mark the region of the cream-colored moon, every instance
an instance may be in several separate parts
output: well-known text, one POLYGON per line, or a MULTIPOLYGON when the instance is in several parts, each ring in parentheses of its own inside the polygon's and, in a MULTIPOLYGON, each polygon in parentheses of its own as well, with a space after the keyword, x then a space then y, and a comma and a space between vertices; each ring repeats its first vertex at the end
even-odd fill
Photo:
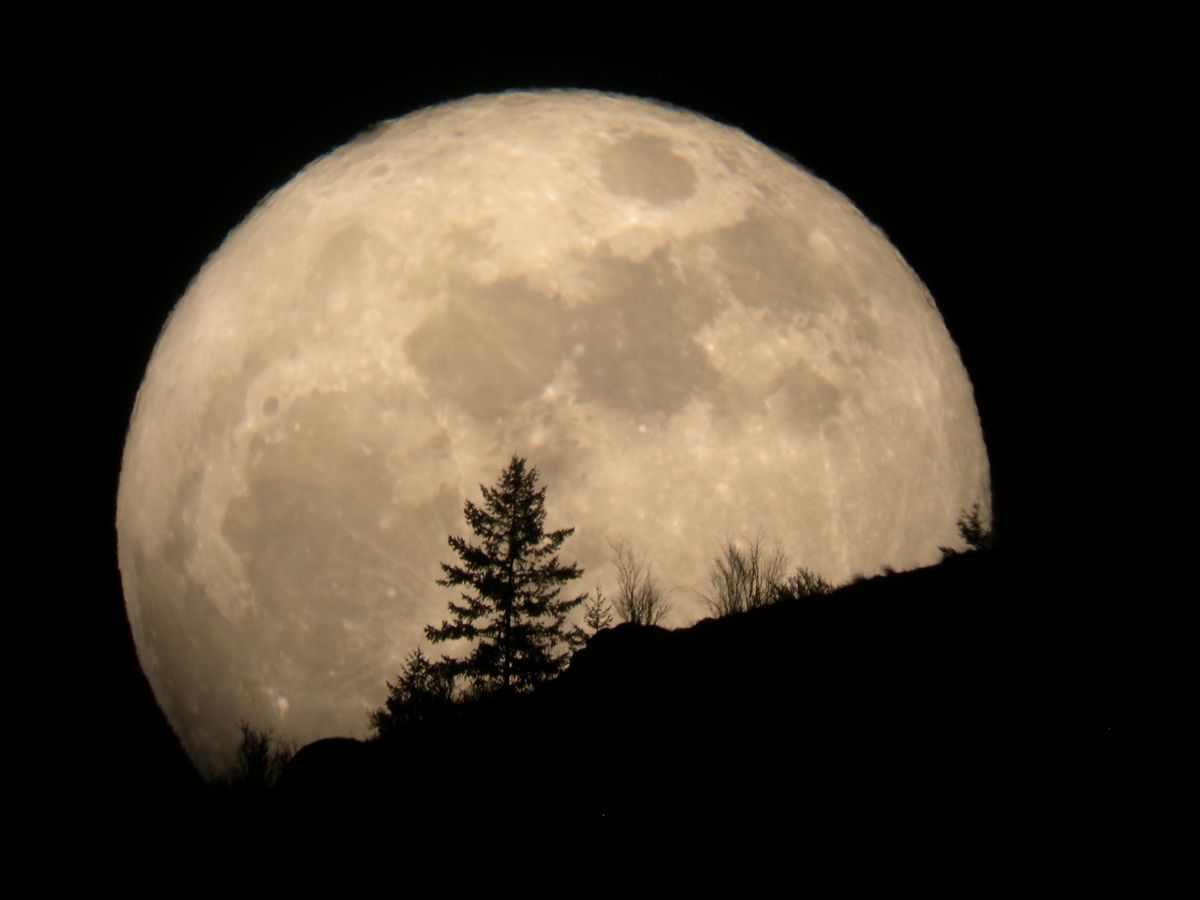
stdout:
POLYGON ((473 97, 387 122, 306 168, 258 207, 210 258, 176 307, 156 346, 136 402, 125 449, 117 512, 120 569, 139 658, 164 712, 202 772, 219 771, 237 744, 239 718, 301 742, 336 734, 363 736, 402 660, 453 597, 435 584, 451 533, 465 533, 461 507, 516 454, 527 456, 547 487, 548 527, 576 526, 564 552, 588 570, 579 590, 614 584, 608 539, 623 538, 673 591, 676 625, 702 618, 709 563, 726 537, 761 532, 832 581, 933 562, 956 535, 956 517, 977 502, 990 509, 988 463, 970 382, 930 295, 886 239, 840 193, 739 131, 680 109, 595 92, 542 92, 473 97))

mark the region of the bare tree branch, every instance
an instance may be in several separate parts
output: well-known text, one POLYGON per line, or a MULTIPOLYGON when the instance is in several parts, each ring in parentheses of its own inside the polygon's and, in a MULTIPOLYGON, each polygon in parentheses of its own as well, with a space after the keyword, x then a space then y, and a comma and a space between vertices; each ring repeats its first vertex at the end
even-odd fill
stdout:
POLYGON ((715 616, 725 616, 774 603, 779 600, 788 564, 786 555, 777 543, 771 550, 764 547, 761 533, 751 541, 745 541, 745 549, 732 537, 726 540, 710 571, 711 595, 704 596, 715 616))
POLYGON ((798 567, 794 574, 790 576, 780 589, 780 599, 798 599, 829 594, 833 589, 832 585, 819 574, 804 567, 798 567))
POLYGON ((658 625, 670 610, 671 606, 662 589, 652 575, 651 566, 638 559, 634 551, 621 541, 610 540, 609 544, 614 554, 613 560, 617 570, 617 592, 613 601, 613 606, 622 621, 645 625, 658 625))

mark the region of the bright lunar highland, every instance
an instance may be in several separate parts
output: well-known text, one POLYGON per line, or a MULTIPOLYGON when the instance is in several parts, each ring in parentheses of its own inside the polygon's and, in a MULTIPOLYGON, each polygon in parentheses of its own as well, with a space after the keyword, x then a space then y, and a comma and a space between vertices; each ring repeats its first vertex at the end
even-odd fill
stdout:
POLYGON ((690 112, 624 96, 566 91, 477 96, 389 121, 313 163, 261 203, 203 266, 162 331, 137 397, 125 448, 117 508, 119 562, 132 631, 143 668, 166 715, 204 774, 225 768, 238 744, 240 719, 300 743, 331 735, 367 736, 368 719, 428 624, 440 622, 458 593, 435 585, 451 533, 472 538, 461 512, 517 453, 536 467, 547 490, 547 529, 575 526, 562 555, 587 569, 572 589, 616 591, 609 540, 623 539, 671 592, 674 626, 707 616, 708 570, 724 540, 759 535, 832 582, 935 562, 941 545, 957 544, 956 517, 976 503, 990 513, 988 462, 970 381, 930 294, 883 235, 838 191, 743 133, 690 112))

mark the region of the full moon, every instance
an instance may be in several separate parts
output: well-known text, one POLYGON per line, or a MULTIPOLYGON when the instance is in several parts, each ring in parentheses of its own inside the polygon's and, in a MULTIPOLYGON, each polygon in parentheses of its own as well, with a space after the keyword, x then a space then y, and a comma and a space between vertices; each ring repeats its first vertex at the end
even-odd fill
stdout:
POLYGON ((622 541, 648 563, 674 604, 670 625, 685 626, 707 615, 708 568, 723 542, 759 535, 831 582, 936 562, 940 545, 957 544, 956 518, 977 503, 991 517, 988 461, 970 381, 930 294, 885 237, 837 190, 736 129, 661 103, 585 90, 475 96, 385 122, 308 166, 259 205, 210 257, 175 308, 156 345, 135 404, 125 447, 117 505, 119 566, 139 660, 170 723, 203 774, 223 770, 238 744, 240 719, 300 743, 332 735, 362 736, 404 659, 458 594, 436 586, 450 534, 470 536, 461 512, 516 454, 528 458, 546 488, 547 528, 575 527, 562 555, 587 570, 574 592, 616 586, 610 541, 622 541))

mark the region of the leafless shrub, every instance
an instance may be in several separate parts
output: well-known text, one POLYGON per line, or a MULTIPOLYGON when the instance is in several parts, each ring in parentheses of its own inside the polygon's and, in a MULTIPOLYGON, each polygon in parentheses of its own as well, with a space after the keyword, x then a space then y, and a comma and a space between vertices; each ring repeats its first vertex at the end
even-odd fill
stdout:
POLYGON ((617 592, 613 601, 613 606, 622 621, 645 625, 658 625, 670 610, 670 604, 664 592, 652 575, 651 566, 638 559, 634 551, 622 542, 609 540, 614 556, 613 560, 617 570, 617 592))
POLYGON ((705 597, 714 615, 725 616, 774 603, 779 601, 787 567, 787 558, 779 544, 770 549, 764 548, 762 538, 759 534, 743 548, 732 537, 725 542, 710 571, 712 594, 705 597))
POLYGON ((799 567, 787 580, 780 589, 781 598, 792 599, 797 599, 828 594, 832 592, 833 586, 820 575, 804 567, 799 567))
POLYGON ((239 791, 265 791, 277 781, 284 768, 295 752, 295 745, 276 738, 271 729, 259 730, 243 720, 238 723, 242 736, 232 767, 218 780, 219 784, 239 791))

